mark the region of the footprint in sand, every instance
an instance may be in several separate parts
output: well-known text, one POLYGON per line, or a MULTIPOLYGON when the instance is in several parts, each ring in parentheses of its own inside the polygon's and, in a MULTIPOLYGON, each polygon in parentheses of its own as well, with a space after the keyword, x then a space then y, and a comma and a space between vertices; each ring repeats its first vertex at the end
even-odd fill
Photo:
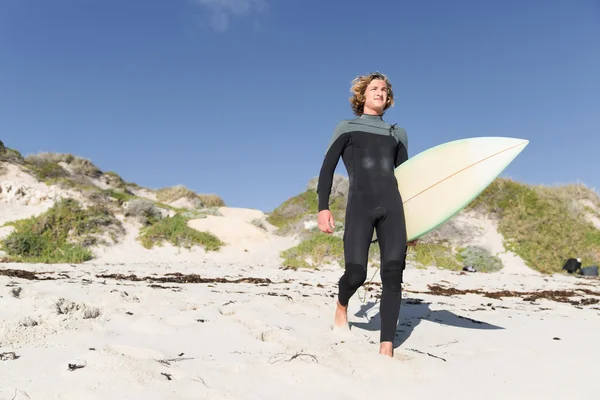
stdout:
POLYGON ((400 361, 409 361, 414 359, 414 356, 398 351, 398 349, 395 349, 393 358, 400 361))
POLYGON ((238 303, 231 301, 222 305, 219 309, 219 313, 224 316, 231 316, 235 314, 236 314, 237 310, 239 307, 238 303))
POLYGON ((14 287, 9 290, 11 291, 9 291, 12 296, 16 298, 21 298, 22 287, 14 287))
POLYGON ((136 303, 140 302, 139 298, 138 297, 134 295, 130 295, 127 291, 114 289, 109 292, 113 295, 118 296, 123 300, 127 302, 136 302, 136 303))
MULTIPOLYGON (((135 385, 145 385, 151 382, 180 379, 186 376, 185 370, 178 369, 176 363, 180 358, 176 355, 165 356, 161 351, 150 348, 140 347, 123 344, 113 344, 105 347, 96 349, 81 355, 83 362, 97 370, 103 371, 111 376, 120 377, 125 376, 128 382, 135 385)), ((65 371, 65 373, 73 373, 70 371, 65 371)))
POLYGON ((334 336, 340 338, 344 338, 349 339, 354 337, 355 336, 351 329, 349 325, 342 326, 338 326, 332 323, 331 325, 330 323, 330 333, 334 336))
POLYGON ((262 342, 276 343, 281 345, 287 347, 294 342, 298 341, 298 339, 292 336, 287 333, 288 329, 278 326, 270 326, 266 324, 259 319, 251 316, 238 315, 236 319, 241 325, 247 328, 251 335, 262 342))
POLYGON ((241 325, 248 329, 250 335, 262 342, 269 342, 279 344, 288 348, 290 344, 299 340, 286 332, 293 330, 289 327, 276 325, 270 325, 264 322, 262 317, 248 304, 230 302, 223 305, 219 310, 220 314, 224 316, 230 317, 241 325))
POLYGON ((87 306, 86 304, 80 303, 82 304, 75 303, 63 298, 61 298, 55 302, 55 309, 57 314, 66 315, 73 315, 73 316, 85 319, 90 319, 97 318, 100 314, 100 310, 99 308, 87 306))

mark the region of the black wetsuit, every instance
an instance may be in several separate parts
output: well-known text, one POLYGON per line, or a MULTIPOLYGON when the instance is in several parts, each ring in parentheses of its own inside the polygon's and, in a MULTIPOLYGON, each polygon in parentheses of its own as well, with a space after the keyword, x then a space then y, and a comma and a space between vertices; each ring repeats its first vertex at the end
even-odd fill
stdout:
POLYGON ((349 177, 349 190, 345 221, 344 244, 345 272, 339 282, 338 301, 344 306, 348 304, 350 298, 366 280, 368 254, 375 228, 381 252, 381 277, 383 289, 380 306, 381 322, 380 341, 394 341, 401 299, 401 287, 406 256, 406 231, 403 205, 394 171, 396 167, 408 159, 407 146, 407 138, 405 130, 386 123, 380 116, 364 114, 354 119, 341 121, 337 126, 328 147, 321 169, 317 188, 319 211, 329 209, 329 199, 334 173, 341 155, 349 177))

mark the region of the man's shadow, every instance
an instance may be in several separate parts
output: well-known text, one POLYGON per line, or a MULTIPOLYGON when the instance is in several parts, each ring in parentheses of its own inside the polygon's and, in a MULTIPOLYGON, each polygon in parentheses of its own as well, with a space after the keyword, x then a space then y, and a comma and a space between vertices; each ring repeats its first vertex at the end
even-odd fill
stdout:
MULTIPOLYGON (((458 315, 446 310, 431 310, 429 306, 431 303, 424 302, 420 299, 416 298, 407 298, 402 300, 394 344, 394 348, 401 346, 410 336, 415 328, 422 320, 426 320, 460 328, 477 329, 489 330, 490 329, 505 329, 505 328, 458 315)), ((353 315, 368 319, 368 322, 350 322, 350 328, 355 327, 369 331, 379 331, 381 327, 381 321, 379 311, 369 319, 369 311, 378 303, 371 301, 362 305, 359 310, 353 315)))

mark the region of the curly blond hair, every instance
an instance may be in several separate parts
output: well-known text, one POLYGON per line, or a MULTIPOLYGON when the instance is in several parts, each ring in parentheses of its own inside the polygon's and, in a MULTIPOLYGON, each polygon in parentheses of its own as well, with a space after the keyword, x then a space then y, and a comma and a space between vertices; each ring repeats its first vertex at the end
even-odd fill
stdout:
POLYGON ((382 80, 387 84, 388 95, 386 104, 384 107, 384 111, 394 105, 394 97, 392 89, 392 85, 386 75, 379 72, 374 72, 367 75, 356 77, 352 82, 352 86, 350 90, 353 95, 349 100, 353 111, 355 115, 359 116, 364 113, 364 108, 365 98, 364 94, 367 87, 372 81, 377 79, 382 80))

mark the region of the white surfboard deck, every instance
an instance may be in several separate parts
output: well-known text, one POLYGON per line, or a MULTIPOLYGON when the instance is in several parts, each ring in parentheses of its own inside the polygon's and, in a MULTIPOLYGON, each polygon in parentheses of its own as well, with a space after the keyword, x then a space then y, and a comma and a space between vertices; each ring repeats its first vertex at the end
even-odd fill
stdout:
POLYGON ((477 137, 452 141, 433 147, 410 158, 395 170, 395 174, 403 201, 408 241, 416 239, 433 230, 460 212, 491 184, 494 180, 515 158, 529 144, 528 140, 504 137, 477 137))

